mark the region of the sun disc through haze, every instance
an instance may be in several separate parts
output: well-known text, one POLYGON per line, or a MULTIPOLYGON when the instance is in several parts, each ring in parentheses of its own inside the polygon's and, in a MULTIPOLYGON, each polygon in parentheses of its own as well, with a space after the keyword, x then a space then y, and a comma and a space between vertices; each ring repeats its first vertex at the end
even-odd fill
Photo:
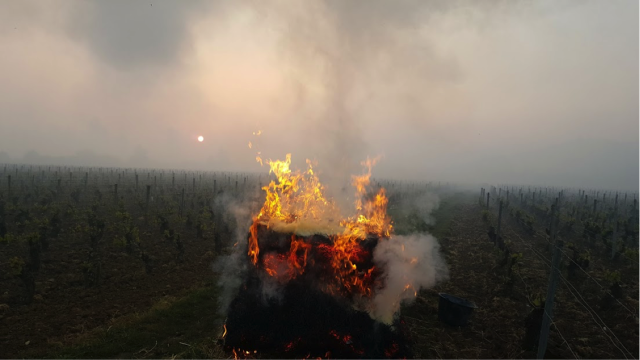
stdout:
POLYGON ((202 136, 198 136, 197 140, 200 142, 203 142, 204 141, 204 137, 202 136))

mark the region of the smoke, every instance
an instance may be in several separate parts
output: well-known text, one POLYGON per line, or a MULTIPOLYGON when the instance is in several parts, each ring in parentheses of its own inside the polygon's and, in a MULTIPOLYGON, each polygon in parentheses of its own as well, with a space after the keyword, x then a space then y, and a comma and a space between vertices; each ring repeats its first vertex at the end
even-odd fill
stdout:
POLYGON ((261 205, 259 201, 261 195, 254 183, 256 179, 249 182, 249 188, 237 194, 230 191, 218 191, 211 205, 214 212, 214 225, 217 229, 215 242, 219 241, 226 247, 232 250, 228 253, 219 254, 212 266, 213 271, 219 274, 218 283, 220 290, 220 295, 218 299, 218 313, 225 316, 229 306, 236 295, 245 278, 249 265, 247 261, 247 233, 253 217, 261 205))
POLYGON ((244 253, 236 250, 238 249, 236 247, 232 253, 218 256, 212 266, 214 272, 219 274, 217 281, 220 292, 218 299, 218 313, 223 316, 227 314, 228 308, 238 291, 243 282, 245 273, 246 273, 248 264, 245 260, 244 253))
POLYGON ((380 241, 374 251, 374 263, 384 270, 383 286, 376 290, 376 294, 373 299, 373 308, 370 312, 371 316, 375 319, 388 324, 392 323, 394 316, 400 309, 402 303, 408 303, 413 300, 420 289, 430 287, 443 280, 448 279, 448 270, 445 262, 439 252, 439 245, 436 239, 430 234, 413 234, 404 236, 393 236, 385 241, 380 241))
POLYGON ((83 148, 110 157, 101 163, 124 166, 137 145, 146 150, 157 167, 250 171, 257 170, 253 150, 246 148, 252 131, 264 130, 263 158, 279 158, 289 152, 303 163, 306 158, 318 160, 318 172, 336 197, 353 194, 341 190, 366 156, 385 155, 375 174, 407 180, 428 179, 433 180, 526 183, 568 186, 638 188, 637 31, 637 1, 601 2, 470 0, 424 1, 417 0, 237 1, 74 1, 48 2, 26 0, 0 3, 0 38, 4 51, 0 63, 0 140, 6 153, 14 158, 32 150, 55 157, 61 164, 72 163, 74 154, 83 148), (205 135, 205 143, 194 142, 197 135, 205 135))
POLYGON ((119 1, 90 1, 72 2, 73 8, 67 30, 73 38, 86 44, 97 56, 100 60, 118 69, 127 70, 155 67, 167 67, 182 61, 181 57, 190 50, 192 39, 188 26, 190 22, 197 20, 202 14, 212 10, 219 11, 219 2, 198 0, 181 3, 164 0, 123 2, 119 1))
MULTIPOLYGON (((450 7, 441 3, 414 1, 389 2, 373 0, 365 2, 353 1, 300 2, 286 1, 268 4, 260 2, 253 3, 255 11, 263 15, 266 23, 274 27, 278 35, 281 62, 287 65, 285 74, 292 87, 297 103, 295 114, 288 122, 303 130, 296 132, 314 136, 304 136, 304 146, 296 146, 296 151, 319 161, 318 170, 329 194, 335 199, 354 198, 349 188, 351 174, 357 173, 363 160, 368 156, 384 155, 372 152, 372 147, 367 138, 368 125, 373 119, 371 109, 379 102, 402 97, 393 86, 381 86, 381 80, 407 84, 416 91, 414 77, 426 80, 448 81, 457 78, 455 63, 441 59, 430 48, 430 44, 420 44, 421 51, 416 51, 416 46, 404 35, 417 33, 431 15, 450 7)), ((399 118, 402 114, 393 114, 399 118)))
MULTIPOLYGON (((425 190, 424 186, 416 188, 405 186, 396 187, 392 190, 387 190, 392 203, 392 211, 395 216, 404 218, 411 217, 417 217, 422 221, 424 225, 430 225, 434 224, 435 220, 432 215, 433 211, 439 207, 439 197, 437 193, 431 191, 425 190)), ((472 189, 475 191, 475 187, 472 189)))
POLYGON ((410 197, 411 201, 410 205, 416 211, 414 211, 426 224, 431 225, 435 223, 435 220, 431 214, 439 205, 439 198, 437 194, 429 192, 423 192, 416 195, 410 197))

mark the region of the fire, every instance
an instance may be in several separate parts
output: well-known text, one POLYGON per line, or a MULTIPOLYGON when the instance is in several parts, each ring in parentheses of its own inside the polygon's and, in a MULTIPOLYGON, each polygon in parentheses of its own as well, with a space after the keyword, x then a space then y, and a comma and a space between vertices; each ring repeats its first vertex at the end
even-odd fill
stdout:
POLYGON ((386 211, 388 203, 385 189, 381 188, 374 194, 370 193, 371 170, 378 159, 368 159, 362 163, 365 169, 362 175, 352 176, 352 184, 355 190, 354 216, 342 217, 336 204, 324 195, 324 187, 314 171, 314 164, 307 159, 307 170, 303 172, 291 170, 291 154, 287 154, 284 161, 266 161, 270 168, 270 174, 275 174, 275 179, 261 189, 265 191, 265 201, 260 211, 254 218, 250 230, 248 249, 248 254, 253 264, 264 269, 267 274, 281 281, 287 281, 296 277, 304 272, 307 265, 307 254, 311 245, 306 243, 304 239, 295 235, 291 236, 291 246, 288 254, 267 254, 259 261, 260 247, 258 241, 258 230, 260 225, 285 232, 310 235, 318 232, 328 235, 333 244, 319 246, 319 250, 327 254, 330 259, 334 280, 323 285, 326 292, 337 293, 357 294, 371 297, 373 284, 372 272, 377 271, 374 267, 361 272, 356 264, 366 257, 360 244, 372 234, 380 238, 387 238, 391 236, 393 225, 386 211))

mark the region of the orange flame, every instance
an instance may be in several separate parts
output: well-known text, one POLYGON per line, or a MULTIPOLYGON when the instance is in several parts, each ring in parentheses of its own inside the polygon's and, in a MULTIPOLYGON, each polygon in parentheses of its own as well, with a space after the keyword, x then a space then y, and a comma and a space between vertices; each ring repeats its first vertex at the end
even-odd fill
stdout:
MULTIPOLYGON (((314 171, 312 162, 307 159, 307 171, 301 172, 291 170, 291 154, 287 154, 284 161, 268 161, 270 172, 277 178, 262 188, 266 194, 264 203, 250 228, 248 254, 253 264, 258 266, 259 258, 258 229, 260 225, 275 229, 289 230, 282 232, 305 233, 325 233, 334 243, 324 249, 331 255, 331 264, 336 282, 324 285, 325 290, 332 293, 340 292, 355 293, 369 297, 372 292, 372 273, 375 268, 360 272, 356 264, 363 255, 359 243, 372 234, 386 239, 390 236, 393 228, 392 223, 386 212, 388 203, 385 189, 381 188, 374 194, 370 194, 370 184, 371 170, 378 159, 368 159, 361 163, 365 168, 364 174, 352 177, 352 184, 356 190, 355 215, 344 218, 336 224, 332 219, 341 217, 338 207, 324 196, 324 188, 314 171)), ((311 246, 293 234, 289 251, 286 255, 266 254, 262 260, 262 264, 267 274, 282 281, 292 279, 303 273, 307 263, 307 252, 311 246)))

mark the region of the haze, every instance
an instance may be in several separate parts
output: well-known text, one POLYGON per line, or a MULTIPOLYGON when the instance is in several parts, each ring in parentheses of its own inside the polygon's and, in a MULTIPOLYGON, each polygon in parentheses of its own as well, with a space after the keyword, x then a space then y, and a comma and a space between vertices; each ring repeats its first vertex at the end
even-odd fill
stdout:
POLYGON ((374 176, 410 180, 482 182, 637 190, 639 169, 638 122, 638 1, 631 1, 337 1, 27 1, 0 1, 0 162, 170 168, 234 171, 268 171, 254 161, 258 150, 265 159, 282 159, 290 152, 296 165, 303 166, 306 158, 317 160, 322 175, 339 179, 359 171, 358 163, 367 157, 383 156, 374 170, 374 176))

